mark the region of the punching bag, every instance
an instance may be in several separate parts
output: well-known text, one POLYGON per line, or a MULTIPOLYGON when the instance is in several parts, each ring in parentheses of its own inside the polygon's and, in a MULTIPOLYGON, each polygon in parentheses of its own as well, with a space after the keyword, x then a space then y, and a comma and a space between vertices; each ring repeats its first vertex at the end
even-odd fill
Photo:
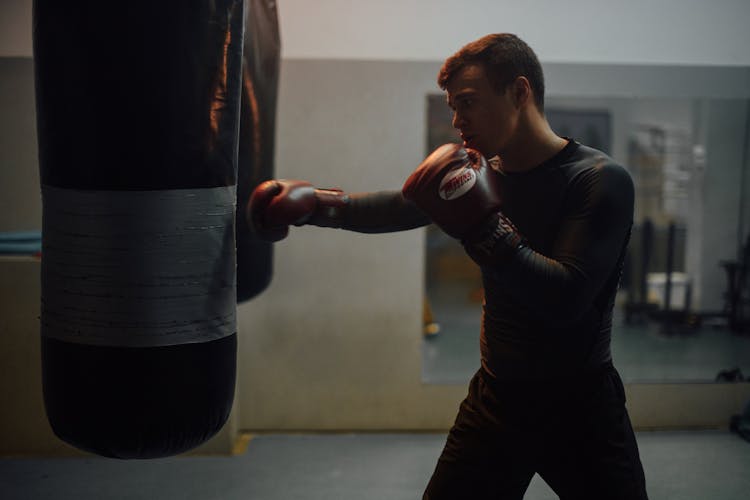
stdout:
POLYGON ((253 298, 265 289, 271 281, 272 271, 272 244, 259 238, 249 228, 245 213, 245 207, 254 189, 262 182, 274 178, 274 139, 280 56, 280 42, 276 0, 248 0, 243 57, 243 81, 241 99, 239 156, 238 165, 238 199, 236 215, 237 255, 237 301, 243 302, 253 298))
POLYGON ((40 171, 43 208, 41 334, 43 395, 48 419, 57 437, 78 448, 104 456, 122 458, 153 458, 181 453, 206 441, 224 425, 233 404, 236 369, 235 210, 244 0, 132 0, 107 9, 95 0, 33 0, 33 34, 40 171))

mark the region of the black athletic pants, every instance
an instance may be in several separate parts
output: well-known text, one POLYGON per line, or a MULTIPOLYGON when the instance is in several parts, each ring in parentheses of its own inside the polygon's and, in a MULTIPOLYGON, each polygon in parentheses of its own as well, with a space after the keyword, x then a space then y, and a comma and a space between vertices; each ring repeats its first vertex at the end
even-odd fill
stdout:
POLYGON ((423 500, 521 500, 534 474, 538 473, 562 500, 646 500, 645 478, 634 434, 625 406, 625 395, 621 379, 613 366, 609 365, 593 373, 572 377, 563 377, 554 381, 514 382, 491 379, 481 369, 471 381, 468 395, 463 402, 432 477, 424 494, 423 500))

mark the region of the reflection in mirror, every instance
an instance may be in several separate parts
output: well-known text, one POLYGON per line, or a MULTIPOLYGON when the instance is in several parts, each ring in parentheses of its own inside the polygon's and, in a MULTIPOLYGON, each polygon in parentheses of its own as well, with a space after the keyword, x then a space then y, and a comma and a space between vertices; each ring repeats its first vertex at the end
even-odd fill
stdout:
MULTIPOLYGON (((748 179, 747 173, 750 101, 743 99, 647 98, 580 98, 548 96, 545 110, 551 126, 558 133, 606 152, 628 168, 636 189, 634 227, 616 304, 611 347, 616 366, 626 382, 657 382, 724 381, 750 378, 750 257, 748 179)), ((479 269, 464 253, 462 246, 431 225, 426 236, 426 287, 424 315, 423 378, 427 383, 464 383, 479 367, 479 335, 483 294, 479 269)), ((427 96, 428 135, 426 153, 447 142, 460 142, 451 125, 451 114, 442 94, 427 96)))

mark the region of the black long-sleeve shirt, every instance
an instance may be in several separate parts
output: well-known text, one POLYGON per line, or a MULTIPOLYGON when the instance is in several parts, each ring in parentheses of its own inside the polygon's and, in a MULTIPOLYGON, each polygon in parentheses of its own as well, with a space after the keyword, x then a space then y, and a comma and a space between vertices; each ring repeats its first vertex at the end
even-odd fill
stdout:
POLYGON ((481 340, 482 367, 487 373, 498 378, 547 378, 595 368, 611 361, 610 346, 613 307, 632 225, 634 194, 632 179, 624 168, 599 151, 572 141, 550 160, 525 173, 515 174, 498 173, 497 184, 503 201, 501 208, 528 242, 505 261, 483 266, 482 273, 485 291, 481 340))
MULTIPOLYGON (((514 224, 525 240, 525 244, 510 255, 481 267, 485 294, 480 342, 482 369, 491 377, 520 380, 553 378, 596 368, 611 361, 610 342, 614 302, 632 224, 634 196, 633 183, 627 171, 603 153, 571 140, 566 147, 551 159, 525 173, 504 173, 497 170, 495 178, 502 202, 501 210, 514 224)), ((382 232, 409 229, 428 224, 430 220, 396 191, 353 195, 341 228, 363 232, 382 232)))

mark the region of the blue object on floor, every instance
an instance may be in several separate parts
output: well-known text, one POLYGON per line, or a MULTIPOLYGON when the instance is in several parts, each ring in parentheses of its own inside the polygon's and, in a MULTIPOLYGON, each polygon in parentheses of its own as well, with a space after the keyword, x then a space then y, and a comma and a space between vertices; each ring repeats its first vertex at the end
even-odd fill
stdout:
POLYGON ((42 240, 41 231, 26 231, 4 232, 0 233, 0 254, 5 255, 32 255, 41 252, 42 246, 42 240))

